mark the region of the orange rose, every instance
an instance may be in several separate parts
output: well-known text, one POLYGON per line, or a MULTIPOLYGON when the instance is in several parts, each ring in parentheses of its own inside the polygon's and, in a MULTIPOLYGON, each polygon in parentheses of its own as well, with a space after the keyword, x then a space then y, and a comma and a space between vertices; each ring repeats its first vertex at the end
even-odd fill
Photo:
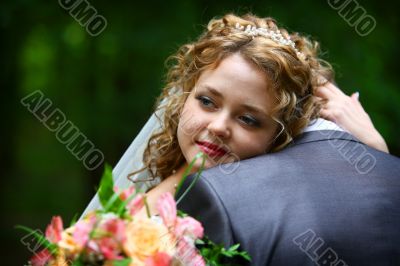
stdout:
POLYGON ((157 221, 147 218, 139 218, 135 219, 127 225, 126 232, 126 240, 123 245, 124 250, 128 256, 132 258, 136 263, 140 262, 144 263, 147 258, 153 256, 158 252, 164 252, 172 256, 175 251, 175 247, 174 240, 172 236, 164 224, 156 222, 157 221))

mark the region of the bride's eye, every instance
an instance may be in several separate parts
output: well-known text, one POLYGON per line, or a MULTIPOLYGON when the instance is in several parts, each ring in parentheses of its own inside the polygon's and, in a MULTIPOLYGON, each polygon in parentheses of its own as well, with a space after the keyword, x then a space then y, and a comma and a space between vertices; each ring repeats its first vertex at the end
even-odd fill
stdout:
POLYGON ((245 124, 252 127, 260 127, 260 122, 256 119, 252 117, 247 115, 248 116, 242 116, 238 118, 245 124))
POLYGON ((215 106, 215 105, 212 100, 208 97, 204 96, 196 96, 195 98, 199 101, 201 105, 207 108, 214 108, 215 106))

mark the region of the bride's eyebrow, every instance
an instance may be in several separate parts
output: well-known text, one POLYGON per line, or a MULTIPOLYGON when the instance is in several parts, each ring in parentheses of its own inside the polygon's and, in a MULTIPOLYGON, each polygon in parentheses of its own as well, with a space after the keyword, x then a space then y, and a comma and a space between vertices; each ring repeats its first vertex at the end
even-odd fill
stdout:
MULTIPOLYGON (((243 103, 243 104, 239 105, 243 108, 251 112, 257 113, 266 117, 269 117, 267 113, 262 109, 256 106, 248 104, 243 103)), ((224 98, 222 94, 216 89, 208 85, 204 85, 200 87, 204 89, 205 89, 211 93, 212 94, 218 97, 223 99, 224 98)))
POLYGON ((200 88, 207 90, 207 91, 216 96, 223 99, 224 98, 222 94, 216 89, 208 85, 202 85, 204 86, 200 86, 200 88))
POLYGON ((265 117, 269 117, 265 111, 255 106, 250 105, 246 104, 242 104, 241 106, 245 109, 251 112, 257 113, 265 117))

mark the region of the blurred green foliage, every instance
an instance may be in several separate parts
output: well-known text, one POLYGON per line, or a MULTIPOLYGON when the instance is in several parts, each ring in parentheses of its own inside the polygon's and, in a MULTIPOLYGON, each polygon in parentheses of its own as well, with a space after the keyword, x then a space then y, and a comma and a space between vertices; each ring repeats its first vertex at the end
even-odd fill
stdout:
POLYGON ((104 153, 106 162, 112 165, 116 163, 151 113, 154 101, 163 85, 165 71, 164 62, 180 45, 196 38, 211 18, 231 11, 241 13, 251 11, 258 15, 275 17, 281 25, 291 30, 306 33, 321 43, 325 59, 333 64, 337 73, 337 83, 348 94, 359 90, 361 101, 387 142, 392 154, 400 156, 400 142, 396 128, 400 121, 400 93, 397 87, 400 78, 397 72, 399 19, 395 8, 390 5, 369 1, 358 1, 377 22, 377 26, 368 36, 362 37, 339 16, 338 12, 330 7, 327 1, 308 0, 300 1, 208 1, 204 0, 188 1, 153 1, 133 2, 89 1, 108 22, 107 28, 98 37, 92 37, 55 1, 6 0, 0 4, 1 58, 1 110, 3 115, 1 144, 2 196, 1 200, 3 211, 1 237, 8 245, 3 251, 5 260, 1 265, 23 265, 33 253, 20 241, 24 234, 11 228, 16 224, 23 224, 43 231, 53 215, 58 214, 65 218, 65 224, 77 213, 81 213, 93 195, 103 169, 101 165, 96 171, 89 171, 56 139, 55 135, 36 119, 20 102, 21 98, 36 90, 40 90, 104 153))

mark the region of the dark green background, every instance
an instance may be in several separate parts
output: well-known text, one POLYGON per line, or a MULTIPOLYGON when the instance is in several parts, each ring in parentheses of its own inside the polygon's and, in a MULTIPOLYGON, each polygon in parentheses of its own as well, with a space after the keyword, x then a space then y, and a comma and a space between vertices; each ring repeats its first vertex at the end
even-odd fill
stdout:
POLYGON ((1 182, 1 201, 3 214, 1 221, 2 265, 23 265, 32 254, 21 242, 24 233, 13 229, 14 224, 23 224, 43 231, 53 215, 60 214, 67 223, 77 213, 81 213, 93 195, 104 165, 90 172, 56 139, 55 135, 36 119, 20 102, 21 98, 36 90, 41 90, 105 155, 105 161, 114 166, 151 113, 153 103, 162 86, 165 72, 164 61, 178 46, 195 38, 211 18, 231 11, 238 12, 252 11, 260 16, 271 16, 291 30, 309 34, 321 42, 325 58, 333 64, 337 73, 337 83, 347 94, 359 91, 361 101, 387 142, 392 154, 400 155, 400 143, 397 132, 400 119, 397 65, 399 56, 398 36, 399 24, 396 7, 380 1, 358 1, 378 23, 372 34, 362 38, 325 1, 152 1, 135 2, 89 1, 108 22, 107 29, 97 37, 92 37, 55 1, 43 1, 15 0, 2 2, 0 14, 1 48, 1 104, 2 124, 0 148, 2 177, 1 182))

